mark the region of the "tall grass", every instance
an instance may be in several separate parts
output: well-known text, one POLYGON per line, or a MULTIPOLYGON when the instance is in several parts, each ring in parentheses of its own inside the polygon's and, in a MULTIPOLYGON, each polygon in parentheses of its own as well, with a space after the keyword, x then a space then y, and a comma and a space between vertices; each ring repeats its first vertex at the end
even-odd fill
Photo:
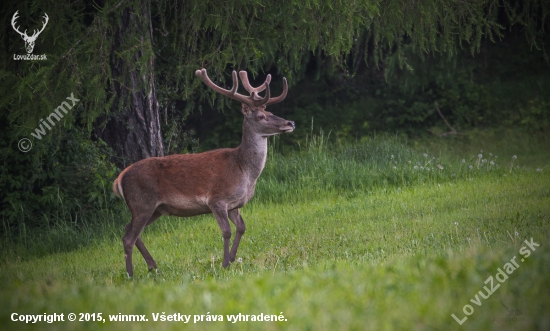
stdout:
POLYGON ((284 203, 291 201, 306 201, 329 192, 351 196, 361 192, 369 192, 381 189, 395 189, 409 186, 461 180, 487 174, 501 176, 520 170, 520 161, 510 153, 498 155, 488 150, 464 150, 473 142, 458 141, 455 149, 447 142, 423 140, 425 146, 421 147, 403 137, 387 135, 368 137, 349 144, 341 144, 322 132, 318 135, 314 135, 294 153, 282 154, 276 152, 277 146, 276 139, 270 149, 266 167, 258 182, 255 199, 259 202, 284 203))
MULTIPOLYGON (((417 185, 439 184, 484 176, 513 176, 517 171, 547 171, 550 151, 545 145, 549 139, 544 136, 532 136, 518 132, 506 133, 507 143, 503 143, 500 135, 474 132, 471 139, 427 139, 410 141, 404 137, 386 134, 367 137, 352 143, 343 143, 322 132, 308 136, 305 144, 282 154, 277 137, 270 142, 267 164, 257 183, 255 198, 248 204, 296 204, 334 196, 351 198, 360 194, 391 190, 398 190, 417 185), (536 163, 536 168, 525 165, 536 163)), ((131 220, 126 206, 109 191, 105 193, 106 209, 86 211, 94 217, 83 217, 79 219, 55 218, 55 214, 44 217, 52 219, 40 229, 28 229, 23 225, 17 233, 4 232, 0 245, 1 255, 19 255, 24 250, 34 256, 75 249, 89 244, 98 238, 106 236, 120 238, 123 225, 131 220)))

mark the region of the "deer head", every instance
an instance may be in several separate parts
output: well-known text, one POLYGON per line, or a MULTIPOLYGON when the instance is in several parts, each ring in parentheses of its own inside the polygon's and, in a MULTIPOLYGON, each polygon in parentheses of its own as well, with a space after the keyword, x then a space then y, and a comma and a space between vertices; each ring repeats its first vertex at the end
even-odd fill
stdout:
POLYGON ((44 29, 48 23, 49 19, 48 15, 45 13, 43 17, 44 19, 42 29, 38 30, 40 31, 34 30, 34 31, 32 36, 28 36, 26 33, 26 29, 24 32, 20 32, 18 27, 16 27, 16 21, 18 17, 18 11, 16 11, 12 18, 11 24, 15 31, 20 34, 23 39, 25 43, 25 47, 28 54, 32 53, 37 38, 44 29))
POLYGON ((245 117, 244 123, 244 127, 261 136, 265 137, 282 133, 288 133, 293 131, 295 127, 294 122, 280 118, 265 110, 267 106, 282 101, 286 97, 288 90, 287 78, 283 78, 283 91, 281 95, 277 97, 271 98, 269 85, 271 80, 271 75, 268 75, 264 83, 255 88, 250 85, 246 71, 240 71, 239 74, 244 87, 248 92, 250 96, 247 96, 237 93, 238 85, 237 75, 236 71, 232 71, 233 84, 232 88, 228 90, 222 88, 213 83, 208 77, 206 69, 196 70, 196 75, 201 78, 206 85, 218 93, 241 102, 241 111, 245 117), (266 91, 263 98, 259 96, 259 92, 266 91))

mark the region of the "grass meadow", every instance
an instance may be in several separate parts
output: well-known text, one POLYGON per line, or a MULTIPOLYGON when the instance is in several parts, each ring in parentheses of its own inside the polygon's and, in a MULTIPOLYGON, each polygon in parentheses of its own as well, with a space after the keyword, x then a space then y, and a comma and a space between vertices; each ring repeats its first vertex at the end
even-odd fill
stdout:
POLYGON ((98 213, 98 224, 67 224, 41 230, 26 230, 0 240, 0 330, 94 330, 98 329, 159 330, 467 330, 550 330, 550 138, 511 131, 493 132, 471 132, 469 136, 411 140, 383 135, 346 143, 336 141, 328 135, 316 135, 292 151, 282 149, 276 140, 272 141, 268 163, 258 183, 255 198, 241 210, 247 226, 237 256, 238 260, 226 269, 221 268, 222 240, 219 228, 211 215, 187 219, 163 217, 144 231, 142 238, 159 266, 159 273, 149 273, 141 255, 135 250, 133 280, 126 277, 121 239, 124 225, 131 218, 121 203, 123 217, 109 208, 98 213), (22 315, 54 314, 64 314, 64 322, 13 322, 22 315), (148 321, 121 322, 110 320, 124 315, 148 321), (75 313, 77 321, 68 321, 69 313, 75 313), (168 321, 175 316, 182 321, 168 321))

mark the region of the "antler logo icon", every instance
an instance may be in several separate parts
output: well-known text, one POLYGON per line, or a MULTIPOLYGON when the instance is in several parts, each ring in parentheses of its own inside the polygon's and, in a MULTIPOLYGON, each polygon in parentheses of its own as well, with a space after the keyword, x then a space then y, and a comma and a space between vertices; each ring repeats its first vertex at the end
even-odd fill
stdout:
POLYGON ((12 26, 16 32, 20 34, 23 39, 25 43, 25 47, 28 54, 32 53, 34 48, 35 42, 37 38, 44 29, 48 23, 49 19, 48 15, 45 13, 43 17, 44 19, 43 25, 41 30, 37 31, 35 29, 31 37, 26 34, 27 29, 23 32, 19 32, 19 27, 16 27, 16 21, 18 17, 18 11, 16 11, 12 18, 12 26))

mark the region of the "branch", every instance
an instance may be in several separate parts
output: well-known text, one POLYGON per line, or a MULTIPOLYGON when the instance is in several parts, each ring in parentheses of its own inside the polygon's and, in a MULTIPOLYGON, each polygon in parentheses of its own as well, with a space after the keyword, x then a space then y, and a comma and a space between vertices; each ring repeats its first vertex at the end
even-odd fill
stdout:
MULTIPOLYGON (((87 31, 84 36, 74 43, 72 47, 60 58, 60 60, 64 58, 69 55, 72 51, 84 38, 88 37, 88 36, 93 29, 90 27, 88 27, 87 31)), ((121 0, 118 4, 111 8, 106 12, 106 15, 117 9, 125 0, 121 0)))
POLYGON ((440 137, 445 136, 451 134, 460 135, 464 135, 464 134, 457 131, 453 128, 445 118, 439 108, 437 100, 436 102, 435 100, 434 105, 436 110, 439 115, 443 120, 447 126, 451 129, 451 131, 439 134, 440 137))

